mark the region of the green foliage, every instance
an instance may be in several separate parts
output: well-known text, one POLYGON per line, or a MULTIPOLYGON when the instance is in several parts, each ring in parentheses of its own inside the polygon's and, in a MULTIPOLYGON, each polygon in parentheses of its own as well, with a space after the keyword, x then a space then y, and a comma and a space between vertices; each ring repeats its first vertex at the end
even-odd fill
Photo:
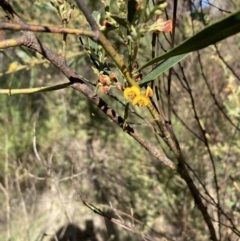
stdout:
MULTIPOLYGON (((82 204, 81 198, 97 207, 116 219, 123 220, 120 224, 134 224, 133 230, 153 240, 174 240, 207 240, 209 235, 201 214, 184 180, 173 171, 168 169, 107 118, 102 112, 82 95, 72 89, 68 88, 51 92, 12 96, 0 95, 0 165, 1 171, 0 219, 4 221, 10 212, 10 217, 0 229, 0 239, 7 239, 9 227, 11 240, 37 240, 44 234, 52 237, 58 228, 68 222, 77 223, 80 227, 86 219, 92 219, 99 223, 95 231, 105 240, 110 240, 110 233, 114 234, 113 240, 137 240, 138 236, 113 225, 112 229, 108 227, 109 236, 105 237, 106 223, 82 204), (77 190, 74 189, 70 178, 73 174, 77 190), (78 189, 80 197, 76 195, 78 189)), ((118 52, 122 55, 132 74, 138 74, 135 59, 143 68, 162 59, 169 58, 147 74, 143 73, 143 77, 139 84, 144 85, 154 78, 157 85, 159 96, 151 98, 168 115, 168 84, 166 71, 173 66, 171 89, 172 126, 176 137, 179 141, 188 170, 211 216, 217 221, 218 206, 213 203, 219 193, 220 205, 226 216, 221 214, 221 220, 230 226, 221 226, 222 240, 238 238, 232 231, 232 227, 227 218, 234 216, 234 222, 238 224, 239 202, 239 166, 238 161, 240 153, 239 128, 240 115, 239 110, 240 89, 238 84, 239 72, 237 56, 239 49, 238 36, 234 36, 217 45, 218 50, 212 46, 201 51, 197 54, 187 52, 201 48, 234 34, 239 31, 239 11, 232 14, 211 25, 211 14, 204 14, 205 20, 209 16, 210 25, 172 50, 164 54, 156 53, 158 57, 147 62, 151 55, 150 34, 140 32, 151 22, 151 18, 159 9, 162 13, 165 2, 136 12, 136 1, 107 1, 104 7, 100 1, 88 1, 90 10, 94 10, 101 25, 106 18, 114 27, 103 31, 118 52), (219 190, 215 187, 214 177, 218 179, 219 190), (204 41, 197 41, 204 34, 204 41), (175 66, 181 61, 180 67, 175 66)), ((67 63, 76 72, 87 78, 91 89, 95 89, 99 72, 109 74, 113 71, 123 88, 127 85, 125 78, 102 47, 92 40, 82 37, 84 49, 75 36, 68 36, 64 43, 64 36, 36 33, 40 40, 60 56, 66 56, 67 63), (89 57, 94 57, 95 65, 91 62, 89 57)), ((28 88, 46 86, 54 86, 67 81, 57 69, 39 55, 23 47, 5 50, 1 76, 1 88, 28 88)), ((39 1, 27 1, 24 6, 18 0, 14 6, 15 11, 29 23, 62 26, 76 28, 89 28, 85 19, 74 5, 74 1, 39 1)), ((158 150, 176 163, 176 158, 164 141, 156 131, 153 117, 143 108, 130 106, 127 121, 144 136, 145 140, 156 146, 158 150)), ((189 34, 204 27, 200 12, 196 11, 193 19, 185 9, 180 9, 181 14, 177 14, 176 42, 180 42, 189 34)), ((122 92, 116 89, 110 89, 109 94, 96 92, 104 100, 118 113, 123 115, 125 104, 122 92)), ((160 34, 159 42, 161 49, 169 50, 170 47, 164 36, 160 34)), ((7 39, 15 37, 18 33, 6 30, 7 39)), ((173 8, 170 2, 168 10, 173 8)), ((215 227, 218 231, 218 222, 215 227)))
POLYGON ((201 31, 197 33, 180 44, 173 49, 166 53, 153 59, 142 66, 141 67, 140 69, 146 68, 146 67, 165 59, 194 51, 199 50, 217 42, 222 40, 239 32, 240 16, 240 11, 238 10, 232 14, 206 27, 201 31), (211 34, 214 33, 216 34, 211 34))
POLYGON ((187 56, 189 55, 188 53, 186 54, 178 55, 163 61, 159 64, 150 72, 146 75, 145 76, 139 83, 140 86, 144 86, 145 85, 151 81, 155 79, 162 74, 168 70, 179 62, 187 56))

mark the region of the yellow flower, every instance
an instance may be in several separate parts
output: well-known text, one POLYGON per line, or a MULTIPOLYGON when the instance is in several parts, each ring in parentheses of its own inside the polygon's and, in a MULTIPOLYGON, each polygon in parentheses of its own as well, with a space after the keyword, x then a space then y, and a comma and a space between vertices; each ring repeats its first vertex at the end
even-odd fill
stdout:
POLYGON ((144 107, 148 105, 149 103, 149 96, 152 96, 153 92, 151 88, 149 87, 143 92, 141 93, 139 86, 131 86, 133 87, 129 87, 124 90, 124 97, 131 102, 132 102, 132 105, 138 105, 140 107, 144 107))
POLYGON ((127 100, 132 101, 133 101, 133 100, 135 97, 140 95, 140 88, 137 86, 131 86, 133 87, 129 87, 125 88, 124 92, 124 96, 127 100))
POLYGON ((132 104, 133 105, 138 105, 140 107, 144 107, 148 105, 149 101, 148 97, 142 95, 138 95, 140 96, 137 96, 133 99, 132 104))
POLYGON ((14 63, 13 61, 10 65, 9 63, 8 70, 9 72, 13 72, 13 71, 17 70, 18 64, 15 60, 14 63))

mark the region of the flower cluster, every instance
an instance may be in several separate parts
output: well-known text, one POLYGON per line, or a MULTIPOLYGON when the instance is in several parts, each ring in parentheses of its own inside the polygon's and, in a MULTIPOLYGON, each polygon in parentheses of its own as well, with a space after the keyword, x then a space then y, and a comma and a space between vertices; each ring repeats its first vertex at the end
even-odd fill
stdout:
POLYGON ((124 93, 123 93, 125 98, 129 101, 134 105, 138 105, 140 107, 144 107, 148 105, 149 103, 149 99, 148 97, 152 96, 153 91, 152 90, 149 86, 147 87, 146 91, 142 92, 138 86, 131 86, 133 87, 129 87, 125 88, 124 93))
POLYGON ((106 93, 105 94, 109 92, 110 88, 115 87, 119 90, 122 90, 122 86, 120 82, 117 81, 117 79, 116 75, 112 72, 110 72, 109 75, 104 74, 100 73, 98 77, 98 87, 102 93, 106 93))

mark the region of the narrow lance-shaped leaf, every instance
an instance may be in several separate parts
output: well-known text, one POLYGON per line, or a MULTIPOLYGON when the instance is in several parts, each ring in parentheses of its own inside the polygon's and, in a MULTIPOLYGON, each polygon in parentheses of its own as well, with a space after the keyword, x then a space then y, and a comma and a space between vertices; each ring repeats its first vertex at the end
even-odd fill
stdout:
POLYGON ((179 62, 186 57, 190 53, 185 53, 187 54, 184 54, 172 57, 166 60, 164 60, 151 71, 139 82, 139 86, 141 87, 145 85, 149 82, 153 80, 166 71, 179 62))
POLYGON ((171 50, 166 53, 155 58, 151 60, 139 68, 139 70, 146 68, 146 67, 165 59, 167 59, 174 56, 180 55, 201 49, 213 44, 224 39, 240 32, 240 10, 239 10, 231 14, 224 18, 206 27, 198 33, 189 38, 171 50))

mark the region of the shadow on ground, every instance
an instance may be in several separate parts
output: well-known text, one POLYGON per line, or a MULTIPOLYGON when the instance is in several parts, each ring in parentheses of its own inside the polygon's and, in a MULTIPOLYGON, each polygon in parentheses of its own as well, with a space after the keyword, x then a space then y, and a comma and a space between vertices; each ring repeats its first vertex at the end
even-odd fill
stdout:
POLYGON ((50 241, 99 241, 99 239, 97 239, 96 234, 94 229, 94 225, 92 220, 87 220, 85 223, 85 228, 84 230, 80 229, 77 225, 73 224, 67 224, 60 228, 59 229, 51 239, 50 241))

